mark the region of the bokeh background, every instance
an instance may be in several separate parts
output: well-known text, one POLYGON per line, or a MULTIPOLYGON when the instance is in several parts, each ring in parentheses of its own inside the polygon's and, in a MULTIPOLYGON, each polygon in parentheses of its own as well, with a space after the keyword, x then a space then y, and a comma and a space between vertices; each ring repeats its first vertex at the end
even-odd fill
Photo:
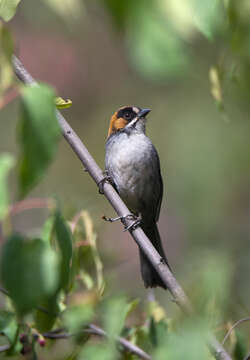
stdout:
MULTIPOLYGON (((250 146, 249 141, 250 79, 249 75, 250 49, 250 6, 248 0, 202 2, 194 0, 119 1, 113 0, 60 1, 52 0, 41 1, 25 0, 19 4, 17 15, 7 24, 14 37, 16 52, 27 68, 35 78, 50 84, 56 89, 58 95, 73 100, 73 106, 64 111, 64 115, 86 145, 100 166, 104 167, 105 144, 110 116, 119 106, 132 104, 153 109, 148 118, 147 134, 152 140, 159 152, 165 189, 159 225, 165 250, 174 272, 187 293, 192 293, 200 271, 208 253, 211 258, 216 257, 215 266, 208 267, 211 271, 220 272, 222 267, 217 266, 226 257, 231 265, 231 274, 229 307, 230 319, 236 319, 249 314, 250 234, 250 146)), ((129 234, 121 232, 121 225, 104 223, 101 215, 114 216, 113 211, 86 172, 66 142, 62 138, 56 157, 47 175, 29 196, 39 197, 57 196, 69 217, 78 210, 88 209, 95 224, 99 246, 105 266, 105 272, 111 286, 132 295, 146 295, 140 276, 137 249, 129 234)), ((16 153, 16 129, 19 102, 17 98, 1 111, 0 132, 0 151, 16 153)), ((40 211, 33 211, 15 217, 15 226, 35 233, 47 216, 40 211)), ((14 175, 11 186, 13 200, 17 194, 14 175)), ((175 307, 169 299, 167 307, 171 313, 175 307)), ((167 299, 161 290, 157 290, 157 297, 167 299)))

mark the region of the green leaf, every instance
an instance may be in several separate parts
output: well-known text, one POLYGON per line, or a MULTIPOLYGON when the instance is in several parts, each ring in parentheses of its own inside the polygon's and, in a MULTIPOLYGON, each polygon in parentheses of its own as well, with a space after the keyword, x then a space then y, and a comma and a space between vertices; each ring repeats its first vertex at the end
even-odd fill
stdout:
POLYGON ((211 360, 211 354, 210 354, 206 344, 207 339, 208 331, 206 324, 201 324, 196 321, 194 325, 190 320, 180 329, 175 333, 171 333, 160 345, 156 347, 152 357, 157 360, 173 359, 198 360, 202 359, 207 360, 211 360))
POLYGON ((1 275, 4 286, 9 292, 11 297, 20 313, 26 313, 39 305, 43 301, 54 294, 58 286, 58 260, 55 252, 40 239, 27 239, 18 234, 14 234, 9 237, 3 247, 1 258, 1 275))
POLYGON ((105 307, 104 316, 104 325, 105 329, 110 337, 112 338, 116 336, 120 335, 121 332, 126 318, 127 312, 127 308, 126 299, 122 297, 118 297, 116 298, 112 298, 108 300, 105 307))
POLYGON ((21 0, 0 0, 0 17, 1 17, 6 21, 8 21, 15 15, 16 9, 18 5, 21 0))
POLYGON ((113 348, 108 345, 110 344, 96 344, 94 345, 89 345, 85 346, 79 355, 79 360, 93 359, 96 360, 111 360, 115 359, 114 356, 115 355, 114 352, 113 348))
POLYGON ((12 355, 20 353, 22 346, 19 340, 18 333, 19 335, 19 325, 18 325, 16 316, 14 313, 2 310, 0 310, 0 333, 5 335, 9 341, 10 347, 7 352, 8 355, 12 355))
POLYGON ((218 0, 203 1, 195 0, 191 0, 190 3, 191 9, 193 16, 193 20, 196 26, 204 36, 211 40, 213 39, 216 32, 222 21, 225 20, 225 16, 222 1, 218 0))
POLYGON ((236 339, 236 344, 234 349, 233 358, 236 360, 241 360, 245 359, 248 350, 247 341, 243 334, 238 330, 235 331, 236 339))
POLYGON ((57 296, 55 295, 38 305, 40 306, 35 310, 34 315, 35 324, 35 328, 41 333, 51 330, 60 312, 59 306, 57 300, 57 296))
POLYGON ((21 109, 21 117, 19 127, 20 159, 19 157, 19 193, 21 197, 25 196, 43 176, 52 160, 56 150, 60 132, 59 125, 56 116, 54 101, 54 93, 52 89, 46 85, 40 84, 41 85, 29 87, 29 86, 25 87, 22 94, 21 109))
POLYGON ((18 330, 18 325, 17 323, 15 314, 7 311, 1 310, 0 311, 0 332, 4 334, 8 339, 11 345, 14 341, 15 341, 18 330))
POLYGON ((67 290, 69 286, 70 281, 71 261, 73 252, 72 245, 72 239, 70 230, 67 224, 62 216, 58 210, 55 216, 55 231, 58 245, 61 252, 62 259, 61 262, 61 287, 62 287, 67 290))
POLYGON ((164 319, 158 322, 155 321, 153 317, 150 318, 149 331, 149 338, 151 342, 154 347, 157 347, 165 343, 168 329, 168 326, 166 320, 164 319))
POLYGON ((0 157, 0 220, 2 220, 5 216, 7 212, 9 204, 8 192, 7 185, 7 178, 9 171, 13 165, 14 164, 14 160, 12 156, 8 154, 5 154, 0 157))
POLYGON ((53 232, 54 226, 55 217, 54 215, 49 217, 48 218, 45 222, 42 229, 41 238, 48 244, 50 244, 53 232))
POLYGON ((134 15, 131 20, 128 30, 128 46, 131 59, 137 69, 143 76, 156 80, 162 80, 162 78, 177 76, 182 75, 187 69, 189 61, 188 54, 184 44, 169 22, 162 15, 157 8, 155 3, 151 3, 151 5, 143 7, 136 12, 133 12, 134 15), (153 12, 155 16, 151 16, 153 12))
POLYGON ((11 59, 13 52, 13 47, 14 49, 12 38, 10 33, 8 30, 0 20, 0 65, 1 63, 0 72, 0 100, 1 102, 1 97, 5 92, 11 85, 13 81, 13 72, 12 68, 11 59))
POLYGON ((134 330, 134 334, 132 334, 131 341, 132 341, 147 352, 151 352, 152 350, 152 343, 149 338, 149 330, 148 326, 142 325, 144 326, 140 326, 135 329, 134 330))
POLYGON ((88 303, 86 303, 82 305, 74 305, 66 309, 63 313, 62 318, 63 316, 63 321, 66 327, 69 331, 70 333, 74 333, 74 334, 82 329, 92 318, 94 314, 93 307, 94 304, 88 303))

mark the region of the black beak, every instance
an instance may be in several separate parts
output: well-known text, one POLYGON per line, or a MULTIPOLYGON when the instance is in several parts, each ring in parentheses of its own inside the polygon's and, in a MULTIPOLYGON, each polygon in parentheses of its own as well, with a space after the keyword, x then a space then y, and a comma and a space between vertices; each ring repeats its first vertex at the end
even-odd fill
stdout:
POLYGON ((145 109, 141 109, 141 111, 139 112, 137 116, 138 118, 139 119, 143 117, 147 117, 146 116, 151 110, 146 108, 145 109))

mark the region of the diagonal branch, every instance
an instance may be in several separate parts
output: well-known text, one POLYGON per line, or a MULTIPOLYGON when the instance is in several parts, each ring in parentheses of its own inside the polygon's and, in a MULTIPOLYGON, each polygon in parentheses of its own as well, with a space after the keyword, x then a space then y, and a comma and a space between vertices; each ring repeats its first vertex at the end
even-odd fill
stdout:
MULTIPOLYGON (((155 249, 140 227, 135 228, 137 229, 131 229, 131 234, 136 242, 146 255, 161 277, 164 283, 173 295, 175 300, 187 314, 192 312, 190 303, 181 287, 177 282, 167 265, 163 262, 161 257, 155 249)), ((78 157, 95 182, 99 185, 105 178, 103 173, 78 136, 70 126, 60 112, 56 110, 56 114, 64 137, 78 157)), ((103 186, 104 194, 111 204, 119 216, 127 216, 130 212, 126 205, 121 199, 118 194, 110 183, 104 181, 103 186)), ((16 57, 13 57, 13 63, 15 72, 18 78, 24 83, 33 86, 38 84, 27 71, 16 57)), ((126 219, 126 226, 132 225, 133 221, 134 220, 126 219)))
MULTIPOLYGON (((122 337, 117 337, 117 341, 123 346, 123 348, 131 353, 136 355, 142 359, 148 360, 152 360, 151 356, 150 356, 146 353, 140 348, 137 345, 133 344, 124 338, 122 337)), ((102 329, 93 324, 89 324, 89 329, 86 329, 86 332, 88 332, 92 334, 97 334, 95 335, 107 337, 108 336, 106 332, 102 329)))
MULTIPOLYGON (((175 301, 185 313, 192 314, 193 311, 188 298, 168 267, 159 254, 139 226, 135 229, 131 229, 130 232, 137 244, 142 250, 154 268, 155 268, 162 280, 173 296, 175 301)), ((105 179, 103 173, 78 136, 70 126, 60 112, 56 109, 56 114, 64 137, 69 144, 93 179, 98 184, 105 179)), ((130 213, 127 207, 121 199, 111 184, 104 182, 103 188, 104 194, 119 216, 125 216, 130 213)), ((17 57, 13 56, 13 66, 17 77, 26 84, 33 86, 37 84, 36 82, 23 66, 17 57)), ((211 336, 209 343, 212 352, 219 360, 231 360, 231 358, 217 340, 211 336)), ((132 224, 132 220, 127 219, 124 224, 128 226, 132 224)))
MULTIPOLYGON (((122 337, 117 337, 116 339, 119 344, 122 345, 123 349, 131 353, 136 355, 140 358, 146 360, 152 360, 151 356, 149 355, 136 345, 134 344, 122 337)), ((65 329, 58 329, 61 331, 56 331, 56 330, 42 334, 45 338, 52 339, 66 339, 72 336, 73 335, 63 331, 65 329)), ((88 334, 95 335, 103 337, 108 337, 108 334, 101 328, 93 324, 89 324, 83 331, 83 332, 88 334)))

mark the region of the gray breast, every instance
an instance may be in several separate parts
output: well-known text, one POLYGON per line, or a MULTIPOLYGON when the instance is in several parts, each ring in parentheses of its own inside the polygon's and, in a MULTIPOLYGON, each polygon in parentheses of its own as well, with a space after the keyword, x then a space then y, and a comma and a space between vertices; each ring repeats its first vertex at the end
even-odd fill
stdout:
POLYGON ((152 208, 153 216, 156 211, 158 204, 161 199, 161 179, 159 179, 160 173, 158 156, 155 149, 150 140, 145 134, 136 132, 135 134, 131 134, 121 133, 111 137, 106 144, 106 168, 111 176, 120 195, 132 212, 142 212, 150 207, 152 208))

